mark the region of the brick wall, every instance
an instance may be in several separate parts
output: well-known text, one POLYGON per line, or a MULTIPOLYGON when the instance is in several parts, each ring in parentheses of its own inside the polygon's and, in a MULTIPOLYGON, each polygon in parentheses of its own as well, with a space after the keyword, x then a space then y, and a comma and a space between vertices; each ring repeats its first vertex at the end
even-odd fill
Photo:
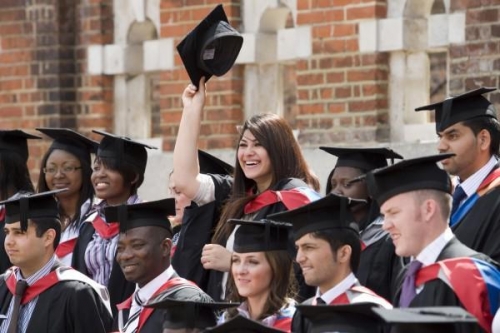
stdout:
MULTIPOLYGON (((96 128, 112 131, 113 126, 113 76, 87 74, 87 45, 113 43, 113 19, 112 0, 90 0, 77 2, 70 0, 1 0, 0 5, 0 113, 2 128, 21 128, 31 131, 38 126, 64 126, 87 133, 96 128)), ((303 146, 315 146, 323 144, 383 141, 388 139, 388 53, 362 54, 358 52, 358 22, 366 19, 385 18, 387 7, 385 0, 297 0, 297 25, 312 25, 313 39, 313 56, 307 59, 285 64, 285 115, 293 126, 301 130, 300 141, 303 146)), ((451 11, 466 11, 466 44, 452 46, 449 50, 449 90, 453 95, 480 85, 498 86, 500 68, 500 2, 492 0, 455 0, 451 2, 451 11)), ((214 78, 208 83, 209 95, 201 132, 200 148, 234 148, 237 135, 235 127, 243 122, 244 66, 236 66, 222 78, 214 78)), ((152 135, 164 137, 163 150, 172 151, 182 110, 180 95, 189 81, 180 59, 176 54, 174 70, 151 75, 153 115, 152 135)), ((220 0, 163 0, 160 7, 161 23, 159 38, 174 37, 177 44, 220 0)), ((223 4, 231 22, 236 28, 241 28, 240 0, 224 0, 223 4)), ((31 147, 30 165, 34 170, 46 144, 36 144, 31 147)), ((500 93, 492 93, 491 98, 500 107, 500 93)))
MULTIPOLYGON (((455 45, 451 47, 449 51, 450 57, 450 93, 457 94, 480 86, 499 87, 500 67, 500 2, 495 0, 459 0, 451 2, 451 11, 466 11, 466 43, 463 45, 455 45)), ((489 98, 496 104, 497 112, 500 111, 500 91, 490 93, 489 98)))

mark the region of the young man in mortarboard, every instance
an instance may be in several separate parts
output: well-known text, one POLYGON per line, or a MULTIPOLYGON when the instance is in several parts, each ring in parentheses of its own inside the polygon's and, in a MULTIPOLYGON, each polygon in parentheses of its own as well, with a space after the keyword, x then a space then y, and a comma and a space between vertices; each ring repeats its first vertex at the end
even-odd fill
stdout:
POLYGON ((359 266, 356 276, 361 284, 367 287, 386 299, 391 299, 396 277, 402 267, 401 260, 394 254, 394 247, 388 233, 382 229, 383 219, 380 214, 380 208, 374 199, 369 197, 365 179, 357 180, 358 177, 372 170, 387 166, 387 159, 402 159, 402 156, 387 148, 355 148, 321 147, 319 148, 339 158, 329 176, 326 186, 326 194, 333 193, 355 199, 366 200, 359 204, 351 206, 351 212, 360 230, 360 236, 362 243, 362 249, 359 266))
POLYGON ((481 95, 496 90, 496 88, 480 88, 455 97, 449 98, 442 102, 417 108, 416 111, 427 110, 435 110, 436 130, 439 137, 438 149, 440 153, 452 153, 456 155, 442 161, 443 168, 450 174, 457 177, 457 183, 453 195, 453 201, 450 224, 454 233, 458 239, 466 245, 475 250, 486 254, 496 261, 500 261, 500 204, 500 169, 498 165, 498 160, 500 140, 500 125, 497 119, 496 110, 492 103, 481 95))
MULTIPOLYGON (((300 265, 306 284, 317 287, 316 296, 302 303, 315 305, 322 304, 330 305, 366 302, 374 303, 384 307, 391 308, 390 303, 367 288, 361 286, 355 276, 358 267, 361 250, 359 231, 352 215, 349 207, 355 204, 360 204, 361 201, 338 196, 334 194, 330 194, 325 197, 314 202, 291 211, 269 215, 268 219, 292 223, 295 243, 297 249, 296 262, 300 265)), ((305 331, 309 324, 302 318, 298 310, 293 319, 292 332, 300 332, 305 331)))
MULTIPOLYGON (((34 192, 34 188, 30 176, 27 164, 29 155, 28 144, 28 140, 42 138, 19 130, 0 130, 0 200, 3 201, 16 194, 21 193, 30 193, 34 192)), ((3 246, 0 246, 0 273, 5 271, 12 266, 3 246)), ((5 235, 3 231, 5 212, 3 206, 0 206, 0 244, 4 244, 5 235)))
POLYGON ((112 319, 108 293, 106 289, 75 270, 58 262, 54 254, 60 238, 61 232, 57 203, 53 195, 60 191, 53 191, 27 196, 17 196, 4 202, 6 211, 5 228, 5 248, 14 266, 0 277, 0 310, 3 320, 0 326, 0 332, 38 333, 107 332, 111 329, 112 319))
POLYGON ((170 263, 171 239, 172 235, 171 226, 167 216, 175 214, 175 203, 173 198, 130 205, 109 206, 105 208, 106 219, 110 221, 118 221, 120 228, 116 256, 116 260, 128 281, 136 284, 136 289, 132 296, 117 306, 119 311, 117 320, 120 332, 131 333, 156 333, 161 331, 163 322, 163 311, 142 307, 151 299, 159 295, 163 295, 173 298, 197 297, 205 293, 192 282, 179 277, 170 263))
POLYGON ((381 207, 381 212, 384 216, 384 229, 389 232, 394 243, 396 254, 402 257, 411 257, 411 261, 400 275, 394 305, 403 307, 440 306, 459 306, 464 308, 476 317, 484 331, 490 331, 493 315, 498 307, 498 300, 500 296, 500 274, 496 265, 490 258, 467 247, 455 237, 449 226, 451 181, 447 173, 435 164, 439 161, 450 158, 453 154, 440 154, 406 160, 388 167, 372 171, 366 177, 370 195, 375 198, 381 207))

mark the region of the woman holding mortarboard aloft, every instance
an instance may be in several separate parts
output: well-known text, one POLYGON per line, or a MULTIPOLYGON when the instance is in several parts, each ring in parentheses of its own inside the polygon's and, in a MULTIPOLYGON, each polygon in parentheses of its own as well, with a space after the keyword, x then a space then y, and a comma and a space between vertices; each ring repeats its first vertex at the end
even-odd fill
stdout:
POLYGON ((73 250, 77 240, 82 222, 91 213, 94 197, 94 190, 90 179, 92 171, 91 164, 91 154, 96 152, 98 143, 70 129, 48 128, 38 128, 36 129, 54 140, 42 159, 37 189, 38 192, 67 188, 68 190, 56 195, 58 203, 62 227, 61 240, 56 250, 56 254, 60 261, 69 266, 72 265, 73 250))
MULTIPOLYGON (((22 192, 34 192, 34 188, 30 178, 27 162, 29 156, 28 145, 27 143, 28 139, 41 139, 41 137, 35 136, 19 130, 0 130, 0 201, 4 201, 16 194, 22 192)), ((4 207, 0 206, 0 263, 0 273, 2 273, 7 269, 12 266, 8 257, 5 251, 4 244, 5 235, 3 226, 5 215, 4 207)))
POLYGON ((291 228, 291 224, 275 222, 270 220, 258 221, 230 220, 229 222, 240 226, 235 232, 234 251, 232 255, 227 299, 232 302, 242 302, 238 308, 227 310, 222 316, 220 322, 224 322, 239 315, 261 322, 266 325, 290 333, 292 320, 295 310, 295 303, 293 299, 296 285, 293 272, 292 260, 288 251, 289 235, 287 230, 291 228))
POLYGON ((399 259, 394 253, 394 247, 388 233, 382 229, 383 219, 380 214, 380 208, 375 201, 368 196, 368 190, 364 179, 358 180, 360 176, 372 170, 387 166, 387 159, 400 159, 404 158, 389 148, 352 148, 330 147, 319 147, 326 152, 339 158, 327 179, 326 194, 332 193, 356 199, 366 200, 366 203, 351 206, 351 211, 359 227, 362 246, 360 261, 356 276, 361 284, 367 287, 386 299, 391 299, 391 293, 394 288, 395 279, 402 266, 399 259))
MULTIPOLYGON (((184 108, 174 151, 174 172, 172 176, 176 190, 184 194, 193 201, 217 202, 219 208, 224 203, 211 245, 198 243, 198 248, 203 247, 201 258, 186 258, 186 263, 199 262, 190 265, 203 265, 204 270, 209 270, 206 291, 216 300, 223 298, 230 265, 231 254, 234 236, 234 226, 225 223, 231 218, 260 219, 271 213, 291 209, 309 202, 320 197, 310 187, 319 188, 318 180, 311 172, 293 135, 291 128, 285 119, 274 114, 259 114, 247 120, 243 126, 238 141, 237 156, 235 165, 234 178, 226 175, 200 175, 197 148, 205 99, 205 82, 213 75, 219 76, 225 74, 235 62, 243 41, 242 36, 230 24, 220 4, 177 46, 178 50, 192 83, 185 89, 182 98, 184 108)), ((216 214, 198 222, 213 224, 216 214)), ((198 238, 195 231, 190 237, 198 238)), ((304 289, 304 294, 312 291, 304 289)), ((295 251, 291 245, 290 250, 295 251)))
POLYGON ((127 138, 117 136, 101 131, 92 131, 104 135, 98 147, 91 177, 91 181, 97 198, 102 199, 94 204, 95 212, 88 216, 83 223, 73 256, 73 267, 87 275, 97 282, 108 287, 112 309, 116 313, 115 305, 127 299, 132 293, 135 287, 134 283, 127 282, 120 268, 115 259, 119 230, 119 224, 115 221, 106 221, 104 215, 104 206, 114 206, 125 203, 132 204, 140 202, 137 191, 143 181, 147 162, 147 153, 146 148, 154 148, 127 138))

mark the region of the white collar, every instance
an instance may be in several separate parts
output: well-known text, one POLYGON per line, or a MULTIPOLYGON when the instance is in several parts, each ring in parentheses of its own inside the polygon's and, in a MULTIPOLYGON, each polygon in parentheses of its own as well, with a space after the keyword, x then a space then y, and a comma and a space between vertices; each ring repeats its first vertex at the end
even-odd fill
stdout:
POLYGON ((141 300, 144 304, 149 301, 149 300, 161 286, 167 282, 172 276, 175 272, 171 264, 167 269, 148 283, 141 288, 136 285, 136 290, 141 300))
POLYGON ((326 292, 322 294, 320 293, 319 288, 317 290, 316 297, 321 297, 326 304, 330 304, 332 301, 345 292, 353 285, 357 283, 358 281, 353 273, 351 272, 350 274, 339 283, 332 288, 326 292))

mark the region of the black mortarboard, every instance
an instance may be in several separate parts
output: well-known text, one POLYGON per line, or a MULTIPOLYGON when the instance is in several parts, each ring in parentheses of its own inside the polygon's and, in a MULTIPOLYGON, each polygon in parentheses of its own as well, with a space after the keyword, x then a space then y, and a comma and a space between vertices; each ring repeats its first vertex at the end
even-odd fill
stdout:
POLYGON ((282 333, 283 331, 265 325, 257 321, 239 315, 217 326, 210 328, 206 329, 205 332, 222 333, 228 333, 232 332, 239 333, 282 333))
POLYGON ((144 306, 159 309, 164 309, 163 328, 177 329, 188 328, 196 328, 203 329, 216 325, 217 321, 215 312, 228 308, 238 306, 240 303, 233 303, 215 302, 207 295, 202 299, 176 299, 165 297, 156 297, 151 300, 144 306))
POLYGON ((8 224, 20 222, 21 226, 21 230, 26 231, 28 227, 28 219, 33 219, 54 218, 59 219, 59 211, 57 201, 54 195, 67 190, 68 189, 60 189, 56 190, 33 194, 27 193, 19 195, 16 195, 11 198, 0 203, 0 205, 5 205, 6 214, 5 219, 5 223, 8 224))
POLYGON ((318 200, 293 210, 268 215, 268 218, 275 221, 290 222, 293 226, 294 239, 298 239, 308 233, 327 229, 346 228, 351 229, 358 232, 358 228, 350 211, 348 208, 353 204, 367 202, 363 200, 357 200, 341 196, 331 193, 318 200))
POLYGON ((230 223, 241 225, 236 229, 235 234, 233 251, 240 253, 269 251, 288 250, 289 232, 292 226, 290 223, 277 222, 265 219, 260 221, 254 221, 231 219, 227 222, 230 223))
POLYGON ((202 150, 198 150, 198 158, 200 169, 200 173, 205 174, 221 174, 226 175, 224 174, 231 175, 234 171, 234 167, 218 158, 202 150))
POLYGON ((332 147, 320 147, 321 150, 338 157, 335 167, 351 167, 360 169, 366 172, 374 169, 383 167, 388 165, 387 163, 387 159, 403 159, 403 157, 389 148, 354 148, 332 147))
POLYGON ((0 151, 5 151, 18 153, 22 157, 25 162, 27 161, 29 154, 27 139, 40 139, 42 138, 19 130, 0 130, 0 151))
POLYGON ((178 52, 191 80, 192 84, 198 87, 200 79, 204 76, 207 82, 212 75, 221 76, 230 70, 236 60, 243 43, 243 36, 230 25, 221 4, 214 8, 180 43, 177 47, 178 52))
POLYGON ((297 305, 297 310, 303 318, 307 319, 310 324, 309 333, 336 332, 361 333, 377 333, 382 332, 382 322, 378 316, 374 314, 372 309, 378 306, 373 303, 352 303, 354 304, 325 306, 303 305, 297 305))
POLYGON ((429 189, 441 191, 451 194, 452 187, 450 177, 445 171, 438 167, 437 162, 455 155, 450 153, 446 153, 404 160, 393 165, 383 168, 374 170, 366 174, 367 185, 370 196, 374 198, 380 206, 387 200, 392 197, 399 194, 411 191, 429 189))
POLYGON ((496 110, 493 104, 481 95, 496 90, 496 88, 490 88, 482 87, 457 96, 448 98, 441 102, 419 107, 414 110, 416 111, 429 110, 435 110, 436 132, 441 132, 452 125, 462 121, 480 117, 487 117, 496 118, 496 110))
POLYGON ((79 133, 69 129, 63 128, 36 128, 36 130, 40 131, 54 140, 51 145, 49 149, 59 149, 70 152, 80 158, 84 158, 86 160, 90 162, 90 154, 97 152, 98 143, 84 136, 79 133))
POLYGON ((118 222, 122 233, 134 228, 148 226, 156 226, 171 230, 171 225, 168 219, 168 216, 175 215, 175 198, 168 198, 160 200, 140 203, 131 205, 123 204, 116 206, 108 206, 104 208, 104 212, 106 221, 114 222, 118 222))
POLYGON ((98 147, 97 156, 126 162, 127 163, 138 167, 142 174, 144 173, 146 168, 148 158, 146 148, 153 149, 157 149, 157 148, 135 141, 134 141, 127 137, 117 136, 103 131, 93 130, 93 132, 104 136, 100 142, 98 147))
POLYGON ((478 327, 477 319, 461 307, 421 307, 417 308, 393 309, 373 308, 373 312, 380 317, 382 321, 392 327, 391 333, 415 333, 419 332, 434 333, 440 333, 444 332, 448 333, 459 332, 476 332, 478 327))

